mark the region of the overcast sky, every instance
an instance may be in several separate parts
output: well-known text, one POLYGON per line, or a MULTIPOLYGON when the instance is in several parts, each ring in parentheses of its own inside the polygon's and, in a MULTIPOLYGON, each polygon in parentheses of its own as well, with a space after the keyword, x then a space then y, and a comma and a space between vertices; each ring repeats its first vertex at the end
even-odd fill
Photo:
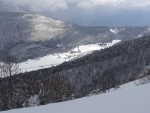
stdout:
POLYGON ((5 2, 5 3, 18 5, 29 9, 33 12, 41 13, 42 14, 55 18, 66 20, 80 25, 95 26, 95 25, 100 26, 140 26, 146 26, 150 25, 150 0, 0 0, 5 2))

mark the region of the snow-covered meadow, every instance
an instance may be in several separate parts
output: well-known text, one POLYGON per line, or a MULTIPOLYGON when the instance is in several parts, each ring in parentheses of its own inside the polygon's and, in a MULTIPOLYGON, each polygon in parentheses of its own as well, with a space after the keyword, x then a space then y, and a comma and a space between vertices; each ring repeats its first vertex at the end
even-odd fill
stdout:
POLYGON ((118 43, 121 41, 119 40, 114 40, 110 43, 102 44, 101 43, 93 44, 86 45, 82 45, 73 49, 72 50, 65 53, 60 53, 52 54, 39 58, 30 60, 30 59, 25 62, 20 63, 19 66, 21 70, 21 72, 27 72, 40 69, 47 68, 49 67, 58 65, 66 61, 68 61, 76 58, 81 57, 92 52, 96 50, 99 50, 107 48, 113 46, 113 45, 118 43))
POLYGON ((46 105, 42 106, 38 106, 29 108, 25 108, 13 110, 2 112, 1 113, 44 113, 150 113, 150 106, 149 108, 150 103, 149 99, 150 93, 150 83, 145 84, 136 86, 135 83, 136 82, 133 82, 123 85, 118 89, 110 89, 112 90, 108 93, 101 94, 83 98, 59 103, 46 105))

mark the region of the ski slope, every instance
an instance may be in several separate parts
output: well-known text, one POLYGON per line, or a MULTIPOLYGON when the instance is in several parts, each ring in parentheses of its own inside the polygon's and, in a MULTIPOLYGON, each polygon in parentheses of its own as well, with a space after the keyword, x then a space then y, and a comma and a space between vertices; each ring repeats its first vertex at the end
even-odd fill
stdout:
POLYGON ((150 103, 149 99, 150 93, 150 83, 149 83, 142 85, 137 86, 136 87, 135 82, 132 82, 121 86, 120 88, 116 90, 112 89, 111 92, 97 95, 92 96, 74 100, 69 101, 60 103, 52 104, 42 106, 38 106, 29 108, 25 108, 13 110, 2 112, 0 113, 150 113, 150 103))
POLYGON ((98 43, 96 44, 82 45, 73 49, 72 50, 65 53, 60 53, 52 54, 39 58, 31 60, 30 59, 25 62, 20 63, 19 66, 21 70, 21 72, 28 72, 41 69, 46 68, 53 66, 59 65, 60 64, 66 61, 72 60, 76 58, 81 57, 94 51, 97 50, 106 49, 104 48, 110 47, 120 42, 120 40, 113 40, 112 42, 104 44, 98 43))

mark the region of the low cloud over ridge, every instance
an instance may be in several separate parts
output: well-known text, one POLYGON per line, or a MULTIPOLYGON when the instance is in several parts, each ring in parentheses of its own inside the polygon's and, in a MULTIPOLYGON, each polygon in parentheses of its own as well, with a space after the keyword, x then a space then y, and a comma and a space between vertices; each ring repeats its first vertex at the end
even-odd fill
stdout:
POLYGON ((82 25, 88 25, 92 26, 99 25, 106 25, 110 26, 121 25, 119 26, 126 25, 148 25, 150 24, 149 20, 150 18, 150 1, 148 0, 0 0, 1 1, 5 2, 6 4, 10 4, 14 6, 21 6, 28 10, 32 12, 39 13, 47 16, 65 20, 70 21, 70 22, 82 25))

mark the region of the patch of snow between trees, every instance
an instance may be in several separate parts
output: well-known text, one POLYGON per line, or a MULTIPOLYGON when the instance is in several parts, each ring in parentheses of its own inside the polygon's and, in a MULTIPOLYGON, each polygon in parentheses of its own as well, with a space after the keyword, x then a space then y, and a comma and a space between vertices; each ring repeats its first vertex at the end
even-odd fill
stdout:
POLYGON ((118 32, 119 34, 119 30, 116 28, 112 29, 110 29, 110 33, 111 32, 116 35, 118 32))
POLYGON ((39 96, 40 95, 36 95, 32 96, 25 102, 23 106, 26 107, 27 106, 32 107, 40 105, 39 96))

